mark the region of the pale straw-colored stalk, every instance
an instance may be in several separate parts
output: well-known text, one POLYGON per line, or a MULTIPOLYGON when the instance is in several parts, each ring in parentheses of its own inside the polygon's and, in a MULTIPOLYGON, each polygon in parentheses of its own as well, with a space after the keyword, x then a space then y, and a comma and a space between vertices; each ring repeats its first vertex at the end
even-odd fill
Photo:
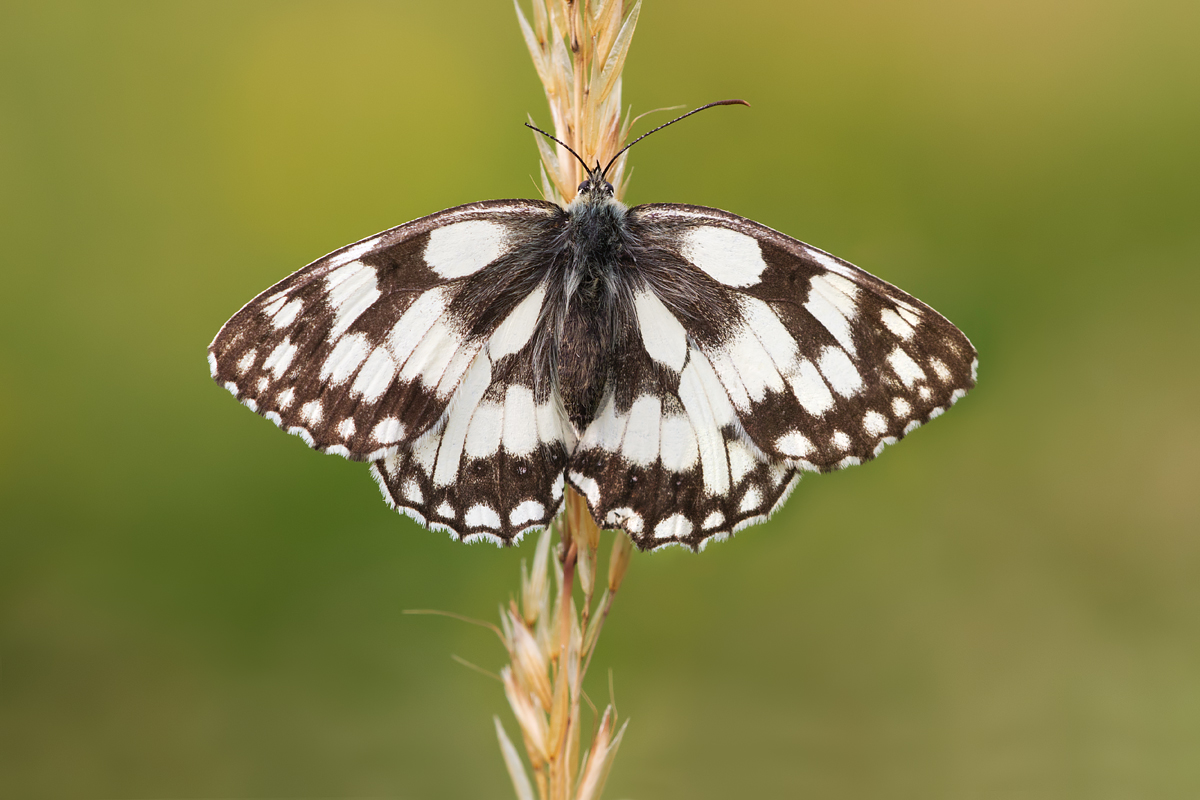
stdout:
POLYGON ((625 725, 614 731, 618 717, 611 701, 594 725, 586 751, 580 757, 580 743, 583 732, 582 701, 592 706, 581 688, 601 629, 628 564, 634 546, 626 534, 616 530, 602 596, 593 603, 592 591, 583 582, 581 565, 588 560, 594 567, 600 534, 578 495, 574 495, 563 518, 555 525, 561 537, 555 558, 551 558, 552 530, 544 530, 538 539, 531 571, 522 561, 520 598, 500 609, 500 632, 511 662, 499 671, 505 694, 516 719, 528 761, 528 769, 498 717, 494 721, 502 753, 519 800, 592 800, 598 798, 623 736, 625 725), (576 606, 573 589, 574 577, 581 577, 582 611, 576 606))
MULTIPOLYGON (((568 486, 565 511, 552 527, 561 534, 555 558, 551 558, 551 528, 541 532, 530 570, 522 561, 520 598, 500 610, 501 634, 511 662, 500 670, 505 695, 517 721, 529 768, 497 717, 495 723, 502 754, 519 800, 595 800, 599 797, 625 731, 610 700, 600 715, 583 691, 583 683, 602 628, 628 566, 634 545, 624 532, 615 530, 607 574, 599 599, 595 597, 600 532, 583 499, 568 486), (592 707, 594 717, 586 750, 580 755, 582 731, 581 701, 592 707), (580 605, 575 602, 575 581, 579 583, 580 605)), ((520 27, 547 97, 555 135, 590 163, 605 165, 625 144, 632 121, 621 105, 621 75, 641 6, 640 0, 532 0, 532 23, 515 0, 520 27)), ((534 134, 540 154, 544 198, 566 206, 582 179, 581 164, 563 147, 534 134)), ((627 185, 626 156, 621 155, 606 175, 619 200, 627 185)))

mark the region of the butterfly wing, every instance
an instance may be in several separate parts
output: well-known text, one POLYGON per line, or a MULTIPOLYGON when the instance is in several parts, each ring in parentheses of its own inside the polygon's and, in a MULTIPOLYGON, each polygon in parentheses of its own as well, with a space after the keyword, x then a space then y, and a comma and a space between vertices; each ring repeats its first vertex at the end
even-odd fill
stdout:
POLYGON ((390 504, 428 527, 448 531, 465 542, 481 538, 506 543, 515 542, 525 530, 546 525, 560 512, 563 502, 564 470, 576 439, 557 390, 536 371, 537 334, 534 329, 544 300, 545 288, 541 285, 518 306, 475 356, 443 418, 413 442, 376 461, 371 469, 390 504), (520 349, 510 349, 523 340, 520 349))
POLYGON ((625 529, 643 550, 677 543, 695 547, 766 517, 789 493, 798 479, 795 467, 765 456, 745 434, 730 398, 706 355, 680 338, 679 352, 668 354, 663 349, 664 339, 683 333, 679 324, 646 289, 636 300, 641 324, 626 326, 633 333, 620 345, 618 373, 621 377, 604 396, 597 415, 584 432, 569 465, 568 480, 587 500, 595 519, 604 527, 625 529), (645 310, 657 303, 657 312, 645 310))
POLYGON ((257 296, 224 325, 208 349, 212 376, 246 405, 321 451, 376 463, 374 470, 390 502, 434 526, 447 528, 462 537, 483 534, 506 538, 550 518, 555 485, 560 496, 567 444, 553 414, 559 404, 543 380, 535 403, 531 342, 540 310, 544 267, 536 258, 562 221, 562 210, 550 203, 520 200, 479 203, 444 211, 370 237, 316 261, 257 296), (504 452, 497 440, 510 429, 517 459, 542 454, 511 470, 523 479, 502 481, 504 452), (446 474, 453 467, 479 472, 471 498, 454 493, 446 474), (495 429, 481 421, 497 404, 508 412, 495 429), (545 508, 540 515, 530 503, 517 515, 522 491, 545 508), (517 411, 523 387, 531 392, 523 417, 517 411), (487 460, 482 443, 495 441, 487 460))
POLYGON ((600 416, 584 434, 567 475, 586 496, 602 525, 619 525, 624 517, 643 527, 637 542, 645 548, 676 542, 695 547, 763 519, 780 503, 802 470, 826 471, 864 462, 950 406, 975 384, 975 349, 958 329, 922 302, 850 264, 752 221, 719 210, 692 206, 654 204, 631 208, 628 221, 637 278, 632 288, 634 313, 627 327, 640 333, 627 337, 620 358, 630 364, 623 380, 638 388, 630 398, 614 393, 612 413, 600 416), (658 426, 663 444, 668 420, 678 420, 676 401, 697 440, 697 465, 677 470, 659 453, 647 468, 658 471, 649 481, 663 488, 652 496, 637 493, 616 479, 639 446, 628 434, 629 425, 654 425, 635 411, 639 402, 648 414, 659 402, 658 426))

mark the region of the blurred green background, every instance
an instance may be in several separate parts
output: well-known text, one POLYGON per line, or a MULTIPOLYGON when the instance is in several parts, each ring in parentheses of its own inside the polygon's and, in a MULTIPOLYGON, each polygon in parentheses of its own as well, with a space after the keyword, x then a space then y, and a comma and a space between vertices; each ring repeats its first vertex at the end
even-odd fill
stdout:
MULTIPOLYGON (((1179 798, 1200 796, 1200 327, 1197 323, 1200 253, 1200 6, 1193 2, 716 2, 647 0, 626 71, 626 99, 637 110, 745 96, 754 108, 712 111, 638 146, 629 200, 713 204, 756 219, 857 263, 926 300, 963 328, 980 349, 980 386, 950 413, 866 467, 806 479, 776 518, 698 556, 678 551, 636 556, 593 665, 591 694, 602 697, 611 665, 620 713, 633 719, 605 796, 616 798, 1179 798)), ((535 196, 536 152, 524 116, 549 117, 507 0, 426 2, 2 3, 0 15, 0 796, 18 798, 511 798, 489 717, 510 720, 499 685, 450 662, 452 652, 495 670, 503 656, 490 634, 446 619, 401 616, 402 608, 434 607, 492 619, 532 549, 458 545, 386 510, 364 466, 313 453, 239 405, 209 379, 204 349, 222 322, 255 293, 325 252, 392 225, 473 199, 535 196)))

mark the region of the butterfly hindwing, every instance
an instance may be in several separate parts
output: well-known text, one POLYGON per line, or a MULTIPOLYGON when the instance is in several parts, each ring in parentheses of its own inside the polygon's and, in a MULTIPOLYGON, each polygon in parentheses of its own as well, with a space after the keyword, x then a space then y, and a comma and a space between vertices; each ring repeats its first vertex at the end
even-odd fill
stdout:
MULTIPOLYGON (((453 532, 459 539, 490 538, 505 542, 516 541, 524 530, 548 524, 563 506, 564 469, 576 440, 558 395, 548 381, 539 380, 533 366, 534 334, 522 336, 528 343, 514 353, 504 353, 505 342, 512 343, 499 330, 477 354, 441 421, 411 444, 373 463, 372 471, 390 503, 429 527, 453 532)), ((542 292, 534 292, 529 299, 542 302, 542 292)))
MULTIPOLYGON (((653 356, 663 354, 663 331, 643 325, 626 325, 629 334, 622 343, 617 357, 620 380, 608 391, 595 418, 581 437, 567 474, 573 486, 586 497, 594 516, 603 527, 622 527, 644 550, 677 543, 695 548, 714 535, 722 538, 731 531, 765 518, 788 495, 796 480, 794 468, 765 456, 747 437, 726 392, 705 355, 692 345, 683 350, 678 362, 664 363, 653 356)), ((650 295, 638 294, 638 307, 657 302, 650 295)))

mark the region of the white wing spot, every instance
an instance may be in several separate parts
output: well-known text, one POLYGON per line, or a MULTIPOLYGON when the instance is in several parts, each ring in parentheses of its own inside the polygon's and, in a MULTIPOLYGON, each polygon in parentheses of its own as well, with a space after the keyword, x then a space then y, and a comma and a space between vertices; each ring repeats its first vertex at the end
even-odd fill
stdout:
POLYGON ((323 408, 320 400, 311 400, 303 405, 300 410, 300 418, 314 426, 319 425, 323 418, 323 408))
POLYGON ((830 385, 836 392, 844 397, 850 397, 859 392, 863 386, 862 378, 845 351, 835 346, 827 346, 822 353, 819 364, 821 372, 830 385))
POLYGON ((404 312, 394 325, 388 337, 393 359, 399 364, 405 363, 437 320, 446 312, 451 298, 448 290, 444 287, 436 287, 421 294, 404 312))
POLYGON ((686 361, 688 347, 685 330, 678 320, 652 291, 645 289, 635 294, 634 301, 640 332, 644 347, 652 359, 669 367, 677 372, 682 370, 686 361))
POLYGON ((809 295, 804 307, 815 318, 829 331, 844 349, 853 354, 855 349, 850 322, 857 317, 857 306, 855 300, 858 289, 838 275, 816 275, 811 279, 809 295))
POLYGON ((335 313, 335 318, 329 335, 332 339, 340 336, 382 295, 377 286, 377 277, 375 269, 355 260, 331 272, 326 278, 328 290, 328 303, 335 313))
POLYGON ((320 374, 322 380, 328 380, 337 385, 345 382, 358 368, 367 357, 370 350, 370 345, 366 335, 362 333, 356 333, 340 338, 322 366, 320 374))
POLYGON ((921 319, 915 308, 912 307, 907 304, 900 304, 897 309, 897 313, 907 322, 914 327, 920 324, 921 319))
POLYGON ((501 529, 501 519, 497 512, 490 506, 483 504, 476 504, 467 511, 464 517, 464 524, 470 527, 485 527, 493 529, 501 529))
POLYGON ((659 456, 663 467, 672 472, 683 472, 691 469, 699 458, 699 452, 696 435, 688 418, 683 415, 673 414, 662 418, 659 456))
POLYGON ((271 372, 276 379, 280 378, 288 368, 298 349, 296 345, 291 344, 290 337, 285 337, 266 359, 263 364, 263 370, 271 372))
POLYGON ((403 483, 402 489, 402 493, 405 499, 415 503, 423 503, 424 499, 423 494, 418 483, 414 479, 410 478, 403 483))
POLYGON ((244 354, 237 364, 236 369, 238 375, 243 375, 252 368, 257 356, 257 349, 251 349, 244 354))
POLYGON ((269 317, 274 316, 287 301, 288 294, 286 290, 274 295, 265 301, 261 309, 262 313, 269 317))
MULTIPOLYGON (((443 376, 449 371, 453 363, 457 363, 460 372, 464 372, 471 362, 456 359, 465 342, 445 320, 439 319, 430 326, 422 339, 403 365, 400 374, 401 380, 410 381, 419 378, 425 387, 448 389, 448 385, 442 383, 443 376)), ((458 382, 456 377, 454 383, 458 382)))
POLYGON ((526 345, 534 333, 546 292, 546 284, 541 284, 514 308, 498 327, 489 339, 489 349, 492 359, 496 360, 519 351, 526 345))
POLYGON ((886 308, 881 311, 881 320, 885 327, 894 334, 904 340, 910 340, 915 333, 915 329, 894 310, 889 308, 886 308))
POLYGON ((645 467, 653 464, 659 455, 660 447, 659 437, 662 418, 661 400, 655 395, 646 393, 636 399, 630 410, 622 445, 622 454, 634 465, 645 467))
POLYGON ((793 393, 805 411, 815 416, 820 416, 833 407, 834 400, 828 386, 817 369, 810 361, 801 360, 799 367, 795 374, 789 377, 789 384, 793 393))
POLYGON ((700 353, 693 349, 687 366, 681 374, 679 389, 679 395, 696 436, 704 486, 709 495, 723 495, 728 492, 730 483, 727 459, 721 428, 736 419, 736 414, 723 387, 706 358, 700 353))
POLYGON ((822 266, 835 273, 847 277, 854 277, 854 269, 850 266, 842 262, 830 255, 810 246, 806 246, 807 251, 810 256, 822 266))
POLYGON ((951 373, 944 363, 940 360, 935 358, 931 358, 929 364, 937 376, 939 380, 944 383, 950 381, 951 377, 951 373))
POLYGON ((303 302, 300 298, 296 298, 282 307, 271 316, 272 326, 276 329, 281 329, 290 325, 296 320, 303 306, 303 302))
POLYGON ((886 432, 888 425, 886 418, 877 411, 871 410, 864 415, 863 422, 863 428, 869 434, 877 436, 886 432))
POLYGON ((578 472, 573 471, 569 474, 572 480, 582 491, 585 496, 592 505, 598 504, 600 495, 599 485, 595 480, 578 472))
POLYGON ((276 401, 277 404, 281 410, 286 410, 293 404, 295 397, 295 391, 293 387, 289 387, 280 393, 276 401))
POLYGON ((725 520, 723 513, 719 511, 713 511, 707 516, 702 525, 703 530, 710 530, 723 524, 725 520))
POLYGON ((932 395, 931 389, 927 386, 921 386, 918 391, 919 396, 922 400, 927 401, 931 399, 932 395))
POLYGON ((488 458, 496 455, 501 443, 504 406, 493 403, 480 403, 475 410, 465 441, 464 450, 468 456, 477 459, 488 458))
POLYGON ((269 385, 269 381, 267 377, 263 376, 256 381, 256 388, 257 392, 261 393, 265 391, 269 385))
POLYGON ((751 487, 744 495, 739 507, 739 511, 743 513, 751 511, 759 507, 762 503, 762 498, 760 492, 756 487, 751 487))
POLYGON ((446 365, 435 390, 438 397, 444 399, 449 398, 457 388, 464 374, 470 367, 479 351, 479 347, 471 346, 457 348, 446 365))
POLYGON ((658 539, 677 538, 682 539, 690 535, 693 529, 693 523, 682 514, 677 513, 659 522, 654 528, 654 536, 658 539))
POLYGON ((351 393, 362 396, 363 400, 369 403, 379 400, 387 391, 392 384, 398 368, 395 362, 384 347, 377 347, 372 351, 356 377, 350 389, 351 393))
POLYGON ((700 226, 689 230, 682 236, 681 251, 685 258, 719 282, 732 287, 750 287, 760 282, 761 276, 767 265, 763 259, 759 243, 752 237, 733 230, 709 226, 700 226))
POLYGON ((355 420, 351 417, 346 417, 337 425, 337 434, 344 439, 352 438, 356 430, 355 420))
POLYGON ((887 361, 906 387, 910 388, 917 383, 926 379, 926 375, 906 351, 897 346, 888 356, 887 361))
POLYGON ((519 527, 533 521, 540 520, 545 514, 545 509, 542 503, 535 500, 527 500, 515 507, 510 514, 510 524, 514 527, 519 527))
POLYGON ((835 430, 831 438, 831 443, 834 448, 844 451, 850 447, 852 442, 848 435, 839 430, 835 430))
POLYGON ((431 430, 413 442, 412 451, 413 460, 421 469, 426 476, 430 476, 434 469, 441 438, 436 431, 431 430))
POLYGON ((507 252, 509 248, 509 238, 505 227, 496 223, 480 220, 467 220, 432 230, 424 255, 425 260, 431 269, 442 278, 453 279, 472 275, 507 252))
POLYGON ((435 510, 435 514, 446 519, 453 519, 456 515, 456 510, 445 501, 443 501, 435 510))
POLYGON ((549 444, 561 442, 568 452, 573 451, 576 441, 575 433, 566 417, 565 412, 556 390, 547 402, 536 406, 534 413, 538 437, 541 442, 549 444))
POLYGON ((731 475, 733 486, 739 483, 756 467, 757 461, 753 453, 745 443, 736 438, 727 442, 726 447, 728 454, 731 475))
POLYGON ((892 406, 893 414, 899 419, 903 419, 909 416, 912 410, 911 405, 903 398, 897 397, 893 399, 892 406))
POLYGON ((432 477, 435 485, 448 486, 454 483, 458 475, 460 463, 473 415, 491 382, 491 362, 484 351, 476 359, 464 378, 448 415, 446 424, 441 436, 441 442, 437 457, 437 463, 432 477))
POLYGON ((772 355, 764 346, 751 322, 747 320, 729 342, 721 356, 713 361, 713 365, 727 386, 732 382, 740 384, 754 402, 761 402, 768 392, 781 392, 785 389, 783 379, 772 355), (737 378, 732 376, 731 371, 736 371, 737 378))
POLYGON ((389 445, 394 444, 402 440, 404 436, 406 427, 397 417, 386 417, 376 424, 372 432, 372 436, 376 442, 382 445, 389 445))
POLYGON ((807 438, 797 431, 791 431, 777 438, 775 444, 776 450, 785 455, 794 458, 803 458, 811 452, 812 448, 811 442, 807 438))
POLYGON ((538 444, 538 433, 536 419, 535 403, 532 392, 528 387, 518 384, 510 384, 506 391, 503 409, 503 431, 501 440, 505 450, 513 455, 525 457, 533 454, 538 444))

